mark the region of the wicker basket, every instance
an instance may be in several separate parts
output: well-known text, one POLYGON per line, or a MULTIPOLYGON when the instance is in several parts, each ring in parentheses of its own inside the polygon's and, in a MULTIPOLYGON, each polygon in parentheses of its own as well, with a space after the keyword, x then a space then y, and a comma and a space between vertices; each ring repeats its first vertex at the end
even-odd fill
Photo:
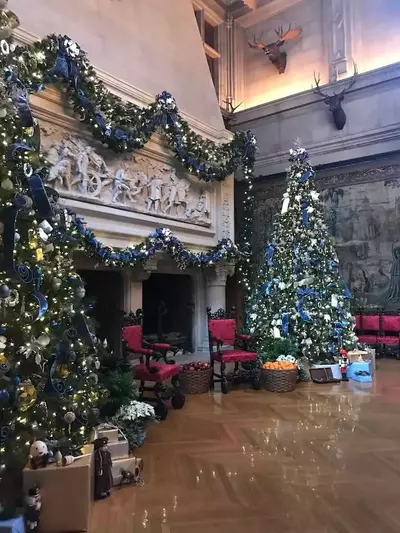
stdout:
POLYGON ((274 392, 283 393, 290 392, 294 390, 296 386, 298 369, 288 370, 261 369, 261 380, 263 388, 269 391, 274 392))
POLYGON ((212 370, 211 368, 207 368, 203 370, 187 371, 182 371, 180 375, 180 384, 183 391, 187 394, 203 394, 208 392, 210 384, 212 370))

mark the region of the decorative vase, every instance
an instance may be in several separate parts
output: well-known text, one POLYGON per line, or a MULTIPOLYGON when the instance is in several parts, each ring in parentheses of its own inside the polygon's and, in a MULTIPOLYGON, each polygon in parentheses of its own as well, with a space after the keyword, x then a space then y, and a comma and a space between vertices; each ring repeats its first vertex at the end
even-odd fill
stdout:
POLYGON ((342 376, 341 377, 340 365, 338 364, 313 364, 312 367, 313 368, 317 369, 322 368, 329 368, 331 369, 333 378, 341 380, 342 376))

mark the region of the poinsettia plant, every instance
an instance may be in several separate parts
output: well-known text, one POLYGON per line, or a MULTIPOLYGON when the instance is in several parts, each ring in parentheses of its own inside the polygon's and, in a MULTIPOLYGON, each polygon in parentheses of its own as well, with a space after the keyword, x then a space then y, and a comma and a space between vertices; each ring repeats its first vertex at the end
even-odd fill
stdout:
POLYGON ((155 411, 154 407, 144 402, 137 401, 133 401, 128 405, 122 406, 111 420, 124 434, 129 444, 131 450, 140 446, 144 443, 147 433, 147 427, 149 423, 156 421, 155 411))

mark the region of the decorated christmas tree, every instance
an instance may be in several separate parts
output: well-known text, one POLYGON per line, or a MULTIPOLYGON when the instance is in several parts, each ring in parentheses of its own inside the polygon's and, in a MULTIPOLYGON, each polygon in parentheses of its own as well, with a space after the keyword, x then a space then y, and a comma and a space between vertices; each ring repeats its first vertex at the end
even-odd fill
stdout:
POLYGON ((340 349, 353 347, 356 341, 354 330, 354 320, 350 311, 351 294, 340 275, 338 257, 324 221, 322 204, 314 184, 314 172, 310 164, 307 152, 301 148, 296 148, 290 151, 290 167, 287 178, 287 189, 283 196, 281 211, 276 218, 273 234, 266 248, 265 255, 265 264, 258 277, 257 287, 253 292, 248 303, 249 311, 247 319, 250 331, 258 338, 259 352, 268 354, 268 346, 276 339, 287 339, 297 347, 300 353, 313 362, 332 361, 335 355, 339 355, 340 349))
POLYGON ((15 467, 19 469, 26 463, 33 440, 40 440, 66 454, 78 455, 97 421, 99 392, 97 371, 100 365, 81 302, 85 292, 81 279, 74 271, 71 254, 77 243, 69 230, 70 216, 58 203, 58 194, 44 185, 48 170, 45 159, 40 152, 40 129, 30 110, 27 92, 8 65, 14 50, 11 40, 12 30, 19 21, 10 11, 3 9, 0 14, 5 25, 0 48, 0 69, 6 80, 0 87, 0 224, 1 236, 0 259, 0 475, 3 487, 8 483, 6 473, 15 467))

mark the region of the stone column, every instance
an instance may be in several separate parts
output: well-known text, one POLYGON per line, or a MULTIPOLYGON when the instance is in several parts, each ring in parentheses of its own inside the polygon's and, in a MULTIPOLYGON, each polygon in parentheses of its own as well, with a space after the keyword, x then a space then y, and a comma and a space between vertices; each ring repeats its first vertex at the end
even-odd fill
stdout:
POLYGON ((234 270, 234 265, 222 262, 215 265, 214 269, 207 273, 206 278, 207 285, 206 294, 206 301, 207 307, 211 307, 212 311, 216 311, 221 308, 225 310, 226 308, 226 281, 228 276, 233 274, 234 270))

